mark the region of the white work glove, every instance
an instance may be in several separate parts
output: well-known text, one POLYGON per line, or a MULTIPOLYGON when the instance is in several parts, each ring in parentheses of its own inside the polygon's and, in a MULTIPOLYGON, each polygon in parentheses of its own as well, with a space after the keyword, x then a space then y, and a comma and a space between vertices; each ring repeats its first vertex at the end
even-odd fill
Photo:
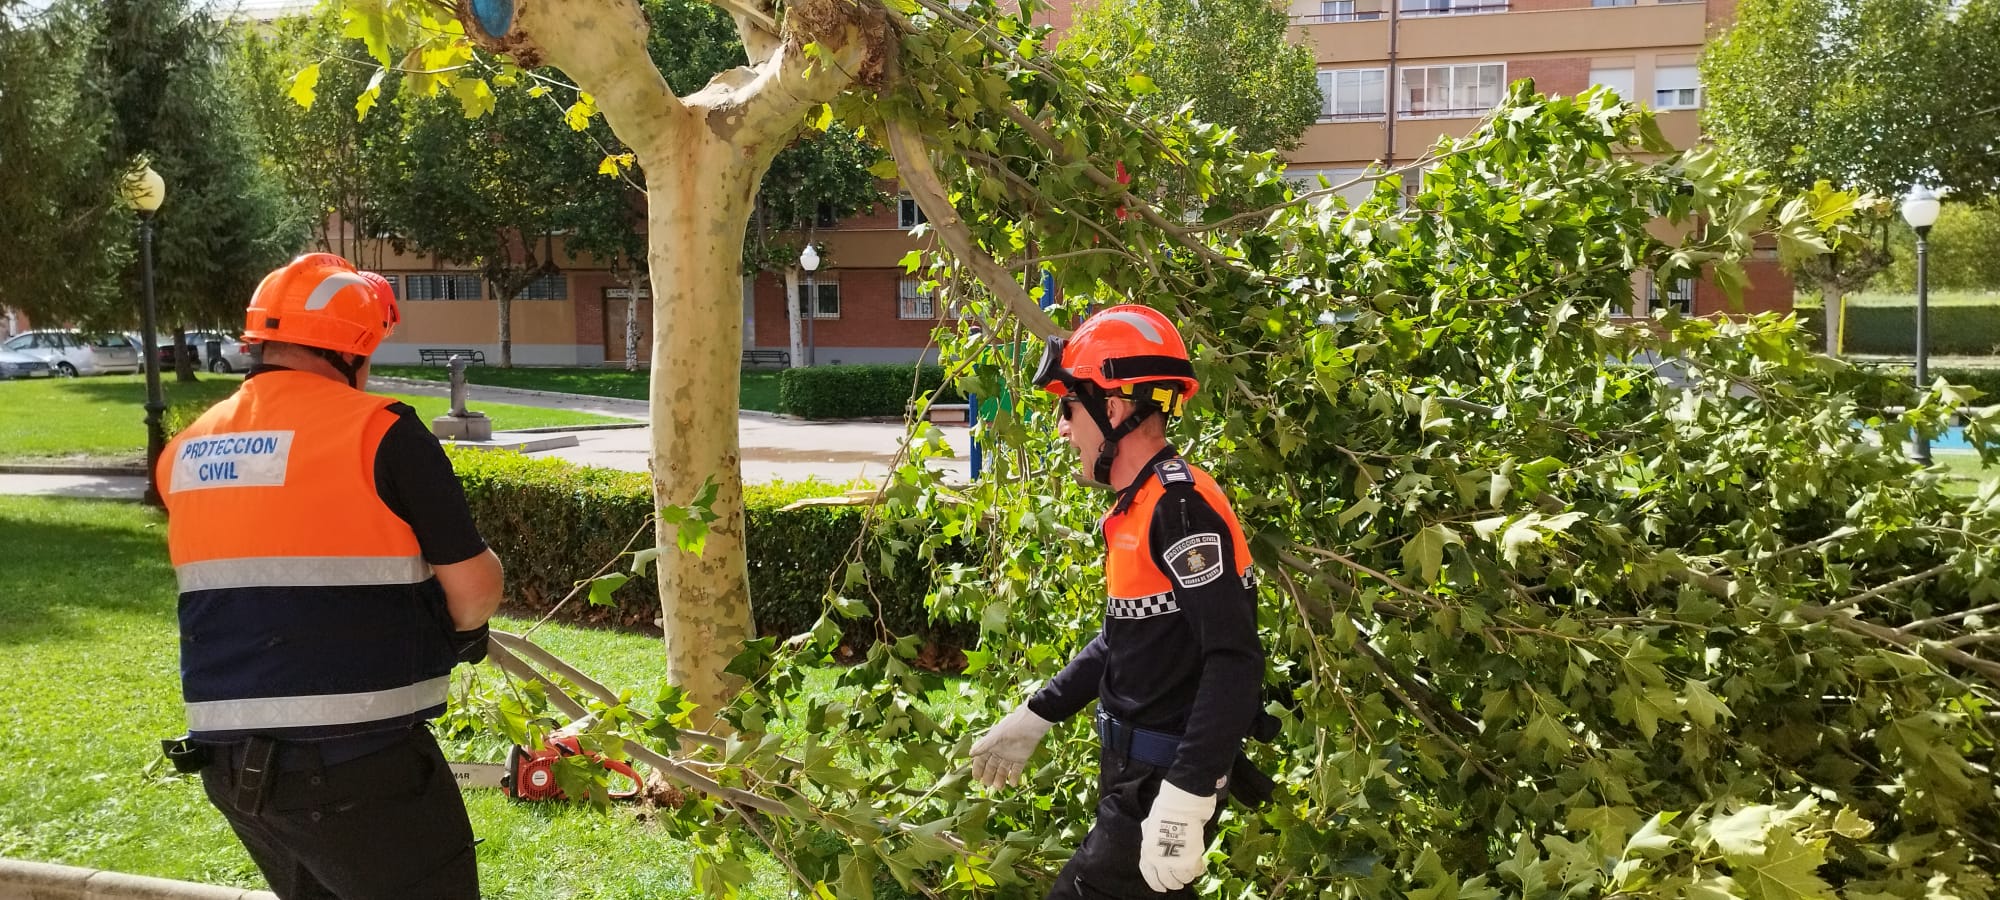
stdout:
POLYGON ((1053 723, 1038 716, 1023 703, 998 722, 970 748, 972 776, 990 789, 996 789, 1012 783, 1023 771, 1027 760, 1053 723))
POLYGON ((1159 792, 1141 828, 1139 870, 1151 889, 1163 893, 1180 889, 1201 876, 1205 869, 1206 838, 1205 826, 1216 810, 1217 796, 1193 796, 1163 780, 1159 792))

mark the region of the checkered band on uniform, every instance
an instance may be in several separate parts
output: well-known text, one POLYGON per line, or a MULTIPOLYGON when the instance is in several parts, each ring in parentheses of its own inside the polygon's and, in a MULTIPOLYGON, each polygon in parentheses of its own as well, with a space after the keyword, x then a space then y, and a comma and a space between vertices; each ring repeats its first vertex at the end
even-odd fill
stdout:
POLYGON ((1180 609, 1170 592, 1137 598, 1109 598, 1108 607, 1108 617, 1116 619, 1143 619, 1176 612, 1180 609))

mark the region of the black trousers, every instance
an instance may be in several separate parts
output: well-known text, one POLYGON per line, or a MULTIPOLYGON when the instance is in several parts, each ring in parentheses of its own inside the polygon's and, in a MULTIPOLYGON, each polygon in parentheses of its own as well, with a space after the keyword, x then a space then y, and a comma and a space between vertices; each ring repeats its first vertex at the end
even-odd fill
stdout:
MULTIPOLYGON (((1191 886, 1165 893, 1153 891, 1138 869, 1142 825, 1165 777, 1166 769, 1129 758, 1125 753, 1103 747, 1100 753, 1099 799, 1096 820, 1077 851, 1062 870, 1048 896, 1049 900, 1195 900, 1197 895, 1191 886)), ((1204 831, 1204 846, 1217 835, 1220 804, 1204 831)))
POLYGON ((277 895, 284 900, 474 900, 479 896, 473 836, 464 804, 443 755, 427 727, 416 727, 405 741, 348 762, 278 772, 261 806, 253 813, 239 808, 236 789, 243 755, 224 752, 200 773, 210 801, 222 812, 277 895))

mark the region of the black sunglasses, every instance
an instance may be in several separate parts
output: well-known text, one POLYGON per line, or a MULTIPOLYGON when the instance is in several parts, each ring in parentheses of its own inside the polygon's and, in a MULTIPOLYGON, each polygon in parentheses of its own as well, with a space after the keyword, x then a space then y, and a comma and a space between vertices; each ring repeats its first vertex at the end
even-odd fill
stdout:
POLYGON ((1064 395, 1059 398, 1059 416, 1064 421, 1071 421, 1075 406, 1081 401, 1075 395, 1064 395))

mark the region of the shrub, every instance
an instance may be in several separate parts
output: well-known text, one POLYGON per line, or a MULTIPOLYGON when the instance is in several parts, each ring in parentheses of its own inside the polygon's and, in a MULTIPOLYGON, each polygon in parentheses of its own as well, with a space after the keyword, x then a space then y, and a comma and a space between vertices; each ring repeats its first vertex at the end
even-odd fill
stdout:
MULTIPOLYGON (((1959 304, 1947 305, 1931 304, 1929 311, 1929 343, 1932 354, 1987 355, 2000 351, 2000 303, 1990 305, 1959 304)), ((1913 299, 1908 305, 1882 306, 1847 305, 1846 330, 1843 348, 1846 353, 1910 355, 1915 351, 1915 307, 1913 299)), ((1801 307, 1797 310, 1803 329, 1822 337, 1814 346, 1824 346, 1825 314, 1823 307, 1801 307)))
MULTIPOLYGON (((1871 390, 1856 398, 1865 407, 1909 406, 1916 401, 1916 389, 1913 367, 1900 365, 1883 365, 1869 367, 1883 377, 1871 385, 1871 390)), ((2000 369, 1946 368, 1930 367, 1926 375, 1933 381, 1941 378, 1951 384, 1973 387, 1983 393, 1976 403, 1982 405, 2000 402, 2000 369)))
POLYGON ((940 402, 961 401, 962 397, 954 386, 943 385, 943 370, 935 364, 867 364, 794 368, 779 373, 778 411, 790 415, 820 419, 902 415, 912 396, 913 380, 920 393, 936 392, 940 402))
MULTIPOLYGON (((505 564, 510 602, 516 613, 537 617, 549 611, 585 579, 627 547, 650 547, 654 534, 646 521, 653 504, 649 476, 506 453, 453 449, 451 456, 480 531, 505 564)), ((783 638, 810 629, 821 616, 828 587, 840 584, 849 550, 862 532, 864 507, 822 506, 782 509, 796 500, 840 494, 845 486, 809 481, 745 486, 749 575, 758 634, 783 638)), ((923 604, 931 583, 928 569, 904 564, 889 575, 876 572, 869 583, 887 628, 899 635, 916 634, 944 649, 970 645, 971 629, 931 625, 923 604)), ((657 582, 650 571, 615 590, 611 606, 591 606, 582 595, 565 606, 558 617, 571 622, 652 629, 659 612, 657 582)), ((849 649, 862 650, 873 641, 874 622, 852 619, 843 623, 849 649)))

